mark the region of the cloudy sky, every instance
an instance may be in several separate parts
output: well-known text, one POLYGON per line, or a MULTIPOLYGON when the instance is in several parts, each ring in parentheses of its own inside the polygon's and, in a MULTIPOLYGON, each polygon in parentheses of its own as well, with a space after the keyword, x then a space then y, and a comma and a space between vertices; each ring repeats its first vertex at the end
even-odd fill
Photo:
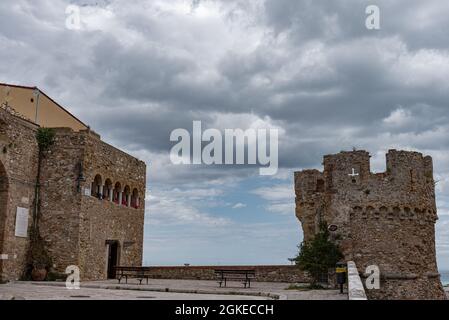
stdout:
POLYGON ((252 1, 172 0, 125 1, 4 0, 0 2, 0 82, 37 86, 91 126, 108 142, 146 161, 148 166, 144 264, 283 264, 296 253, 302 234, 294 212, 293 171, 305 168, 321 168, 322 155, 356 148, 371 151, 373 171, 385 170, 385 153, 389 148, 417 150, 433 156, 437 181, 437 200, 440 218, 437 225, 437 246, 440 269, 449 269, 449 38, 449 2, 445 0, 357 1, 278 0, 252 1), (257 168, 245 166, 174 166, 169 161, 170 133, 175 128, 192 129, 192 120, 201 120, 204 128, 280 128, 279 153, 280 168, 277 175, 261 177, 257 168), (370 3, 380 7, 380 30, 367 30, 365 9, 370 3), (81 23, 79 31, 66 26, 68 5, 79 5, 81 23))

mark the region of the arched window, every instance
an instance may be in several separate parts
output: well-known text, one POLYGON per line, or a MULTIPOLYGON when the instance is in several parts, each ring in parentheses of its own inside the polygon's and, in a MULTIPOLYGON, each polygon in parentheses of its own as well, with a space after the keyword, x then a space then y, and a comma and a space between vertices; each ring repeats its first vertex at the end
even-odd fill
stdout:
POLYGON ((131 191, 129 186, 127 185, 126 185, 123 192, 123 195, 121 204, 124 206, 130 206, 130 201, 131 191))
POLYGON ((393 211, 394 217, 400 217, 401 213, 401 209, 398 207, 393 207, 393 211))
POLYGON ((110 179, 106 179, 105 183, 103 187, 103 199, 108 201, 112 201, 112 192, 113 194, 112 182, 110 179))
POLYGON ((101 175, 96 175, 93 182, 92 181, 91 191, 91 195, 100 199, 102 199, 102 180, 101 175))
POLYGON ((381 219, 382 218, 386 218, 390 217, 388 215, 388 208, 384 206, 383 206, 381 207, 380 207, 379 211, 381 219))
POLYGON ((120 204, 122 199, 122 190, 120 182, 116 182, 115 187, 114 185, 113 196, 113 202, 117 204, 120 204))
POLYGON ((412 219, 410 220, 414 219, 414 215, 410 208, 408 207, 404 207, 405 216, 409 218, 407 219, 412 219))
POLYGON ((138 209, 140 205, 139 201, 140 201, 138 192, 137 188, 134 188, 132 192, 131 199, 131 207, 138 209))

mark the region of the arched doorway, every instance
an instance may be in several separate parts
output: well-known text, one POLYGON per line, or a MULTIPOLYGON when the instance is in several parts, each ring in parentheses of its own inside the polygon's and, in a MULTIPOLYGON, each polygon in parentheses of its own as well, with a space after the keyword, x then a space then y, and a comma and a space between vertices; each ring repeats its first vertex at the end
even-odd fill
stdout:
MULTIPOLYGON (((7 212, 8 194, 8 179, 6 171, 1 161, 0 162, 0 254, 4 254, 3 253, 5 230, 5 225, 7 212)), ((2 265, 3 260, 0 258, 0 279, 1 281, 3 270, 3 263, 2 265)))

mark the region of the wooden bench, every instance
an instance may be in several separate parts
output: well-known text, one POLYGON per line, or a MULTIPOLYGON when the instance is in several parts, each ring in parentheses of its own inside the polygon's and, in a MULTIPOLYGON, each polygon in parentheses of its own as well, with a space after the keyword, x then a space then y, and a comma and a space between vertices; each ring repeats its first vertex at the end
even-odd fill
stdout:
POLYGON ((224 287, 228 286, 227 285, 227 280, 239 281, 243 283, 245 288, 250 288, 251 284, 251 280, 255 278, 255 270, 246 270, 226 269, 215 269, 214 271, 218 281, 220 288, 224 283, 224 287))
POLYGON ((115 268, 116 278, 119 282, 120 283, 123 278, 125 278, 125 282, 127 285, 128 278, 134 278, 138 280, 140 285, 144 279, 146 279, 146 284, 148 284, 149 275, 150 271, 150 268, 146 267, 134 267, 120 266, 116 266, 115 268))

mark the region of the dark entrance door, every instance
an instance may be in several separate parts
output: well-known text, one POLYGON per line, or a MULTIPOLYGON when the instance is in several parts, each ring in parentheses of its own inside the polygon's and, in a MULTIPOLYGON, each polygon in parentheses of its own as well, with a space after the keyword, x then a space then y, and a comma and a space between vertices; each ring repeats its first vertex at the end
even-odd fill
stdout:
POLYGON ((118 258, 118 241, 110 241, 106 242, 109 244, 108 256, 107 277, 109 279, 115 279, 116 276, 114 267, 115 268, 117 266, 118 258))

